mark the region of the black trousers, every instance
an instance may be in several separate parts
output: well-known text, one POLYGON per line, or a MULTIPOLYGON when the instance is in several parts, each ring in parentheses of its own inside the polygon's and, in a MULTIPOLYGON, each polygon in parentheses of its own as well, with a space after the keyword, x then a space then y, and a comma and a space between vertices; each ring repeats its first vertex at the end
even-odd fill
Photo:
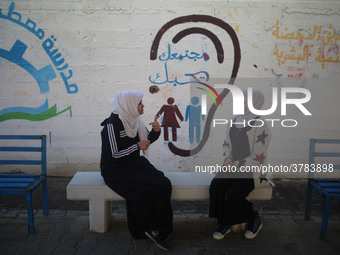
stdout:
POLYGON ((251 221, 256 218, 256 213, 253 208, 252 203, 245 199, 254 188, 254 182, 253 178, 242 178, 238 179, 222 178, 215 178, 211 182, 209 191, 210 193, 210 204, 209 217, 216 218, 219 225, 220 224, 233 225, 251 221))
POLYGON ((127 216, 128 228, 132 236, 136 239, 141 239, 146 237, 144 232, 148 230, 157 230, 160 232, 172 233, 173 229, 173 211, 171 205, 171 200, 172 186, 170 180, 164 176, 164 173, 158 170, 144 157, 140 157, 135 161, 131 162, 130 164, 120 168, 113 168, 112 171, 102 172, 102 175, 106 184, 121 196, 126 199, 127 216))

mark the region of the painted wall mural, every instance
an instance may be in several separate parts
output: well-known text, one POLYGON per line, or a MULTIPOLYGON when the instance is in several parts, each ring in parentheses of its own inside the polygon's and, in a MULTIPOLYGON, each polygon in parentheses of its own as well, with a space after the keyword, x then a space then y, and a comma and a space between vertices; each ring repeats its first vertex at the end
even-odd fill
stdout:
POLYGON ((312 76, 318 76, 318 72, 325 69, 328 66, 340 63, 340 54, 338 41, 340 41, 340 32, 332 24, 322 25, 316 24, 303 28, 291 30, 282 26, 281 22, 277 19, 275 27, 277 27, 272 31, 272 35, 276 40, 273 53, 276 63, 276 67, 273 71, 273 74, 278 77, 293 78, 304 78, 308 73, 312 76), (311 67, 312 64, 315 68, 311 67))
MULTIPOLYGON (((190 81, 179 81, 176 75, 170 74, 167 66, 167 62, 175 59, 179 60, 188 59, 195 61, 201 60, 205 61, 209 61, 210 57, 208 53, 203 51, 199 53, 188 50, 185 50, 185 54, 172 51, 170 44, 168 44, 168 51, 158 56, 158 50, 160 42, 163 36, 168 30, 174 26, 185 23, 200 23, 211 24, 224 30, 229 36, 233 45, 234 57, 234 61, 230 78, 228 84, 234 84, 238 71, 241 58, 241 52, 237 35, 232 27, 221 19, 206 15, 189 15, 176 18, 168 22, 161 27, 157 33, 152 44, 150 52, 150 60, 159 60, 164 62, 164 74, 149 75, 149 80, 152 84, 152 92, 156 88, 154 87, 169 84, 176 85, 197 84, 202 85, 208 88, 214 92, 219 100, 212 105, 207 113, 202 138, 200 138, 200 128, 198 128, 198 122, 200 126, 201 117, 190 110, 199 109, 192 106, 198 104, 196 97, 191 99, 192 105, 188 106, 186 110, 186 120, 189 120, 189 142, 193 143, 194 128, 196 128, 196 136, 197 146, 192 149, 186 149, 178 148, 172 141, 167 144, 172 153, 185 157, 191 156, 197 154, 203 147, 207 141, 209 136, 212 120, 217 108, 222 102, 229 92, 229 90, 224 90, 219 94, 210 86, 206 83, 209 79, 209 73, 203 70, 193 73, 186 73, 185 76, 191 77, 190 81)), ((204 28, 193 26, 193 27, 185 29, 176 34, 172 39, 172 43, 176 44, 182 39, 190 35, 195 34, 203 35, 210 39, 214 45, 216 52, 218 64, 223 64, 224 60, 224 50, 221 42, 217 36, 212 32, 204 28)))
MULTIPOLYGON (((148 156, 157 169, 164 171, 193 171, 196 165, 205 165, 208 159, 218 159, 222 157, 219 152, 226 125, 213 126, 216 118, 229 118, 232 114, 232 96, 221 88, 214 87, 220 82, 241 87, 252 87, 261 89, 266 95, 266 110, 271 104, 273 87, 303 87, 311 92, 312 98, 307 106, 313 117, 300 116, 300 110, 288 110, 287 118, 299 119, 299 125, 294 132, 284 128, 275 120, 275 134, 271 143, 270 164, 306 163, 308 159, 306 152, 308 138, 321 136, 339 137, 340 115, 339 111, 340 39, 340 1, 310 1, 307 6, 305 1, 222 1, 151 1, 84 1, 74 0, 60 1, 54 0, 44 1, 0 0, 0 133, 5 134, 45 134, 49 136, 49 174, 55 176, 72 176, 77 170, 92 171, 97 167, 100 156, 100 123, 111 110, 113 97, 116 92, 123 89, 139 89, 144 92, 145 109, 144 120, 152 120, 163 106, 177 107, 183 119, 172 109, 173 118, 165 122, 169 136, 164 139, 165 129, 163 125, 161 137, 154 143, 148 156), (177 122, 176 134, 171 126, 177 122), (171 104, 167 102, 170 97, 175 101, 171 104), (287 153, 282 158, 282 150, 287 153)), ((279 107, 270 117, 277 119, 281 113, 279 107)), ((159 115, 159 122, 163 124, 165 112, 159 115)))
POLYGON ((39 87, 39 90, 42 95, 46 95, 46 99, 40 106, 36 107, 19 106, 0 109, 0 122, 12 119, 24 119, 32 121, 41 121, 55 117, 69 110, 70 117, 72 117, 72 112, 71 105, 59 111, 56 104, 50 106, 47 95, 50 93, 50 82, 59 76, 64 83, 67 94, 76 94, 78 91, 78 87, 76 83, 71 83, 70 80, 73 76, 73 72, 66 61, 59 49, 54 46, 57 39, 54 35, 46 36, 45 31, 37 26, 37 23, 28 17, 25 21, 20 13, 15 10, 15 2, 11 2, 11 3, 6 14, 0 7, 0 19, 7 20, 25 29, 26 31, 31 33, 41 41, 41 46, 53 64, 49 64, 42 68, 38 69, 27 60, 25 56, 28 46, 24 41, 17 40, 10 50, 0 48, 0 57, 5 59, 23 69, 33 77, 39 87))
MULTIPOLYGON (((179 148, 174 144, 175 140, 167 144, 171 152, 176 155, 185 156, 191 156, 196 154, 202 149, 208 138, 210 131, 210 125, 216 110, 228 93, 228 90, 223 90, 219 95, 213 87, 207 84, 210 78, 209 72, 206 70, 185 73, 184 77, 191 78, 182 81, 177 75, 169 70, 168 65, 169 61, 189 59, 193 61, 211 61, 211 52, 208 50, 200 52, 191 51, 186 49, 183 53, 173 50, 170 43, 167 44, 167 51, 157 55, 160 42, 164 34, 171 28, 177 25, 185 23, 194 23, 193 27, 187 28, 179 32, 172 37, 172 43, 175 44, 184 38, 190 35, 195 34, 203 35, 210 39, 215 48, 216 54, 216 58, 219 64, 223 64, 224 60, 224 50, 220 39, 213 33, 207 29, 196 26, 197 23, 205 23, 212 24, 221 28, 228 33, 233 44, 234 49, 234 59, 233 70, 228 84, 234 84, 237 74, 241 58, 241 52, 237 35, 232 27, 221 19, 206 15, 191 15, 176 18, 168 22, 161 27, 155 37, 150 52, 150 60, 154 61, 157 60, 164 64, 164 72, 149 76, 149 80, 152 85, 150 91, 155 89, 159 90, 158 86, 170 85, 177 86, 198 84, 204 87, 196 87, 205 91, 212 98, 214 102, 207 113, 202 138, 201 137, 200 125, 206 115, 199 116, 198 113, 194 119, 190 119, 190 111, 197 111, 195 107, 200 107, 196 98, 192 98, 192 105, 188 105, 186 109, 186 122, 189 118, 189 144, 193 144, 195 131, 196 129, 196 137, 197 147, 189 150, 179 148)), ((283 28, 278 19, 271 35, 275 37, 276 42, 272 54, 274 61, 274 66, 271 73, 278 78, 291 78, 300 79, 303 87, 303 81, 308 74, 311 77, 318 77, 318 73, 329 65, 340 64, 340 54, 338 42, 340 39, 340 34, 332 24, 326 25, 316 25, 291 31, 286 27, 283 28)))

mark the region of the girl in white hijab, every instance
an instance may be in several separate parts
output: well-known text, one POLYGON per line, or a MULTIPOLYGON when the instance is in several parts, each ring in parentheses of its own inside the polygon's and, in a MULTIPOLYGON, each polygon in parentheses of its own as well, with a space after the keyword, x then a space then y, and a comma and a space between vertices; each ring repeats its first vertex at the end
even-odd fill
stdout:
POLYGON ((128 137, 133 138, 138 134, 141 141, 146 140, 148 133, 146 128, 143 122, 140 117, 141 113, 137 110, 139 105, 142 101, 144 93, 134 90, 130 90, 126 91, 121 91, 116 93, 114 99, 113 103, 112 112, 118 115, 123 124, 125 130, 128 137))
POLYGON ((105 182, 110 188, 121 196, 126 199, 128 226, 130 232, 134 238, 139 239, 149 237, 160 249, 167 250, 166 240, 172 232, 172 226, 173 214, 171 204, 171 195, 172 189, 171 182, 164 175, 164 173, 158 170, 150 163, 146 157, 140 155, 140 150, 146 151, 151 143, 157 140, 160 135, 160 126, 157 120, 151 123, 153 129, 149 132, 140 117, 144 110, 144 106, 142 102, 143 93, 135 90, 117 92, 114 98, 112 112, 109 118, 102 122, 103 129, 101 133, 102 141, 101 166, 101 173, 105 182))
MULTIPOLYGON (((261 219, 257 211, 254 210, 252 204, 246 198, 254 188, 254 177, 252 172, 240 172, 221 173, 217 174, 210 184, 210 207, 209 216, 213 218, 217 218, 218 228, 213 234, 213 238, 217 240, 223 239, 227 234, 231 232, 231 226, 245 222, 247 223, 247 228, 244 235, 248 240, 256 237, 262 227, 261 219)), ((225 159, 223 164, 227 167, 231 166, 239 170, 248 166, 258 166, 266 164, 267 152, 271 137, 271 133, 265 121, 262 120, 260 116, 252 113, 245 102, 245 111, 243 115, 236 115, 232 116, 228 123, 228 127, 222 148, 222 152, 225 159)), ((253 108, 260 110, 264 103, 264 96, 262 92, 253 88, 252 98, 253 108)), ((247 90, 243 90, 246 102, 247 96, 247 90)), ((263 175, 260 180, 267 180, 263 175)), ((258 178, 255 182, 260 182, 258 178)))

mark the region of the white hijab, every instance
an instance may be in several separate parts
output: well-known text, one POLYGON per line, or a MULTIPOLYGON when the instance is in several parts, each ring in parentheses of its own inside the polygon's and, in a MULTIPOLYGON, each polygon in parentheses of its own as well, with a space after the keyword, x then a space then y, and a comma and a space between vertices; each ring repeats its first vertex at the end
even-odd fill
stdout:
MULTIPOLYGON (((236 121, 233 122, 236 123, 244 123, 245 120, 245 125, 241 124, 236 124, 236 127, 240 128, 248 126, 248 121, 257 117, 257 115, 253 114, 248 108, 248 106, 247 105, 245 111, 244 115, 235 115, 231 118, 236 121)), ((262 107, 264 103, 264 95, 260 90, 252 88, 252 102, 255 109, 260 110, 262 107)), ((245 105, 246 105, 248 94, 248 90, 244 88, 243 90, 242 88, 243 95, 244 93, 245 105)))
POLYGON ((137 136, 137 132, 140 140, 147 140, 148 133, 146 128, 143 122, 140 118, 140 114, 138 111, 138 105, 142 100, 144 93, 134 90, 129 90, 125 91, 120 91, 116 93, 114 97, 113 104, 112 112, 118 115, 123 124, 125 130, 128 137, 133 138, 137 136))

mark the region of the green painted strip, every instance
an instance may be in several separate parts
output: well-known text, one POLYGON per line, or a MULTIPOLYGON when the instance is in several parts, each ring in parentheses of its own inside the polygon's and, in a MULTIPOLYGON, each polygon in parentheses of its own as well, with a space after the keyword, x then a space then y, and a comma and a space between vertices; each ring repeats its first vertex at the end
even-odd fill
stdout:
POLYGON ((49 119, 59 115, 67 111, 70 111, 70 117, 72 117, 72 113, 71 106, 70 106, 63 110, 59 112, 57 112, 57 105, 55 105, 53 106, 44 112, 37 114, 31 114, 27 113, 17 112, 6 113, 0 116, 0 122, 1 122, 12 119, 23 119, 33 121, 41 121, 49 119))

